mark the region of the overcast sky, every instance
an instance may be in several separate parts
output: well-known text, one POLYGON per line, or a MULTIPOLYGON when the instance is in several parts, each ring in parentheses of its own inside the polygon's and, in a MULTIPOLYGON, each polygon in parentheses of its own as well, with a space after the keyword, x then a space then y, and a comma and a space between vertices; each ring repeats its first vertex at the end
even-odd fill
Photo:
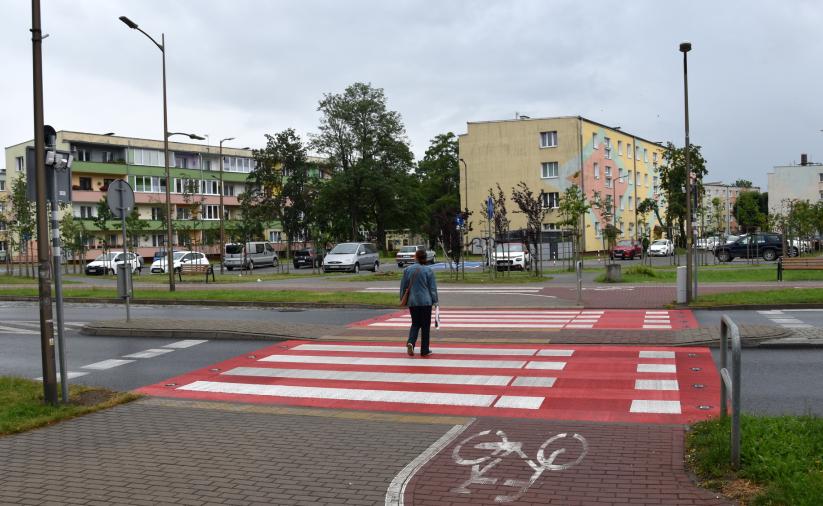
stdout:
MULTIPOLYGON (((702 147, 712 179, 747 178, 765 187, 769 168, 798 161, 801 152, 809 153, 812 161, 823 161, 823 35, 823 4, 817 0, 682 1, 450 0, 130 0, 43 0, 43 30, 50 35, 43 43, 46 123, 61 129, 153 138, 162 138, 161 53, 150 41, 117 20, 126 14, 154 37, 166 34, 170 130, 209 134, 212 145, 224 137, 235 137, 234 147, 260 147, 266 134, 293 127, 305 138, 318 124, 317 104, 324 93, 338 93, 357 80, 385 89, 390 108, 401 112, 415 156, 421 158, 432 137, 443 132, 465 133, 466 122, 513 118, 516 112, 534 117, 581 115, 651 140, 684 143, 681 40, 694 43, 689 62, 691 140, 702 147)), ((0 56, 5 76, 0 82, 0 141, 5 147, 33 137, 30 1, 2 0, 0 10, 0 56)))

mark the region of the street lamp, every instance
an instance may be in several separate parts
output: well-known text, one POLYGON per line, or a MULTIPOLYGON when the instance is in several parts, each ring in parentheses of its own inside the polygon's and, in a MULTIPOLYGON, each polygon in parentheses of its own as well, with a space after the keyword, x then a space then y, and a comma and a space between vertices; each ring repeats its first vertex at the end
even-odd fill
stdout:
MULTIPOLYGON (((459 158, 459 162, 463 164, 464 170, 464 190, 466 203, 464 209, 465 211, 464 220, 468 218, 468 200, 467 179, 468 181, 467 164, 463 158, 459 158)), ((461 252, 464 256, 462 265, 463 273, 463 278, 465 279, 465 258, 467 246, 465 239, 466 225, 464 221, 464 229, 460 231, 461 233, 461 243, 463 243, 461 248, 461 252)))
POLYGON ((691 42, 683 42, 679 45, 679 49, 683 54, 684 99, 685 127, 685 163, 686 167, 685 188, 687 224, 686 256, 687 270, 686 279, 687 287, 686 299, 687 303, 692 301, 696 297, 697 287, 697 278, 693 263, 693 253, 692 249, 694 245, 692 208, 691 195, 692 191, 690 159, 689 121, 688 100, 687 61, 687 54, 692 48, 691 42))
POLYGON ((234 136, 229 138, 226 138, 219 141, 219 179, 220 183, 219 194, 220 229, 220 256, 221 260, 220 271, 222 275, 224 271, 224 261, 225 239, 224 221, 225 217, 224 206, 223 162, 222 151, 222 146, 224 142, 234 140, 234 136))

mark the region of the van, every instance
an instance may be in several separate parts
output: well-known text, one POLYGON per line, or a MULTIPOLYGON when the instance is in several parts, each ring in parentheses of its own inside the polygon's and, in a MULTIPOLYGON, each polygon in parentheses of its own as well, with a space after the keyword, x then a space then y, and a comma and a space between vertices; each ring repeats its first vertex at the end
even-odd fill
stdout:
POLYGON ((379 269, 379 254, 375 246, 370 243, 353 243, 341 243, 336 245, 323 259, 323 271, 326 273, 334 271, 343 271, 359 273, 361 269, 371 270, 375 272, 379 269))
POLYGON ((236 243, 229 243, 225 245, 223 261, 223 265, 230 271, 236 268, 252 270, 256 267, 268 266, 279 267, 279 261, 278 256, 271 243, 263 241, 258 242, 236 243))

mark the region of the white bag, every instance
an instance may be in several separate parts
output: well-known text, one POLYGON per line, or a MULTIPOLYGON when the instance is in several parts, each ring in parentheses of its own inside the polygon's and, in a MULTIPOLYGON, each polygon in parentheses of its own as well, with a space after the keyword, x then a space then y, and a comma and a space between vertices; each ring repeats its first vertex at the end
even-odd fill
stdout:
POLYGON ((440 309, 439 304, 435 306, 435 316, 434 320, 435 328, 439 328, 441 322, 440 315, 440 309))

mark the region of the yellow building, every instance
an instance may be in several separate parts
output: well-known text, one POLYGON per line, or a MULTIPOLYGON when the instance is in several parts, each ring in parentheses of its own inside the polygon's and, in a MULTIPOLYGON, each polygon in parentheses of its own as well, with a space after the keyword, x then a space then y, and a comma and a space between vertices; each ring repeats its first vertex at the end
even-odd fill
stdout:
POLYGON ((652 237, 654 227, 658 224, 653 212, 643 216, 637 212, 637 204, 650 197, 660 202, 658 192, 659 182, 657 166, 662 160, 664 146, 646 139, 578 116, 535 119, 522 116, 518 119, 467 123, 467 133, 459 135, 459 153, 462 160, 460 175, 461 206, 473 212, 474 236, 486 236, 478 224, 485 215, 485 202, 492 188, 496 196, 498 183, 508 197, 507 206, 511 230, 524 229, 527 220, 510 198, 512 189, 522 181, 537 195, 542 195, 544 207, 551 209, 543 224, 543 231, 558 230, 561 219, 557 210, 564 191, 572 185, 577 185, 593 207, 586 215, 582 245, 583 251, 594 251, 603 248, 605 227, 612 222, 620 231, 618 239, 640 239, 645 235, 652 237))

